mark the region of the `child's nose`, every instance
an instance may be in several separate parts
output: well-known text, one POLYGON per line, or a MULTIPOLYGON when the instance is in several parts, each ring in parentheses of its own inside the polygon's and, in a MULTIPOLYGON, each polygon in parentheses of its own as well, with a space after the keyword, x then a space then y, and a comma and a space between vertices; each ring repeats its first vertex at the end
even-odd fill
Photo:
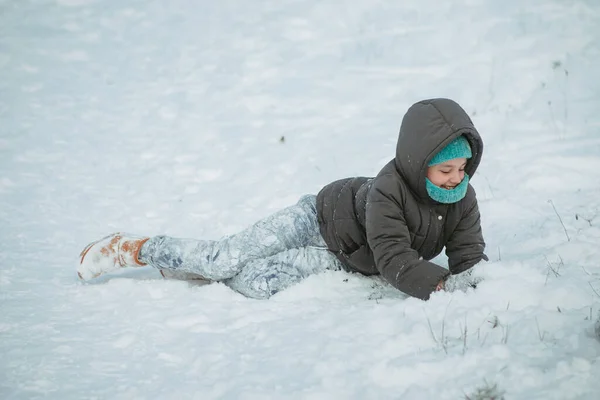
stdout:
POLYGON ((453 173, 451 177, 451 183, 455 184, 459 184, 462 181, 461 172, 457 171, 458 172, 453 173))

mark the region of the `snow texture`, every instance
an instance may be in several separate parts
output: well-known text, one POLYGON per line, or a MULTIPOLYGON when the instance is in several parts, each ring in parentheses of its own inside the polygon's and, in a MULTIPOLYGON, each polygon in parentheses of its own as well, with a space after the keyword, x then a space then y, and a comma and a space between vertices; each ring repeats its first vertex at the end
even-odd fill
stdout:
POLYGON ((0 355, 0 399, 73 398, 148 399, 458 399, 474 393, 488 383, 509 399, 597 399, 600 388, 600 344, 594 333, 600 297, 600 2, 589 0, 436 0, 259 0, 255 1, 129 0, 0 0, 0 355), (333 270, 314 275, 266 300, 247 299, 223 284, 201 285, 163 278, 155 268, 131 269, 82 284, 73 265, 85 244, 116 231, 214 240, 237 232, 336 179, 355 175, 372 176, 393 157, 401 116, 413 102, 430 97, 452 97, 469 112, 485 143, 483 161, 471 182, 477 191, 489 262, 481 266, 482 280, 474 290, 435 293, 427 303, 404 295, 378 279, 333 270))

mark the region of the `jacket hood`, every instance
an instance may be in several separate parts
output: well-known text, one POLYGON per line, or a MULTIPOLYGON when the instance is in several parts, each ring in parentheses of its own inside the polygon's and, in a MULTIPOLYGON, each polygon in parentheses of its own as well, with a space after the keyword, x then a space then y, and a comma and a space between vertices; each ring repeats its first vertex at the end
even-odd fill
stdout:
POLYGON ((428 165, 432 158, 448 144, 460 135, 465 135, 471 147, 472 157, 467 160, 465 171, 472 178, 482 158, 483 143, 481 138, 470 118, 461 106, 451 99, 438 98, 425 100, 416 103, 410 107, 403 118, 399 134, 396 151, 395 164, 398 171, 410 188, 421 201, 427 203, 438 203, 429 197, 426 187, 426 179, 428 165))

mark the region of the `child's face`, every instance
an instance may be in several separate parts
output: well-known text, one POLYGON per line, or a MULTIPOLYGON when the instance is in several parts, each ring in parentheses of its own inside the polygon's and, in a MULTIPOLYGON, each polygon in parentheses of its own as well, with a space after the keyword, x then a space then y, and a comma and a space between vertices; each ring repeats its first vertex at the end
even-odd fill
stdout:
POLYGON ((427 173, 427 178, 436 186, 446 189, 452 189, 461 183, 464 178, 464 169, 467 162, 467 158, 457 158, 429 167, 427 173))

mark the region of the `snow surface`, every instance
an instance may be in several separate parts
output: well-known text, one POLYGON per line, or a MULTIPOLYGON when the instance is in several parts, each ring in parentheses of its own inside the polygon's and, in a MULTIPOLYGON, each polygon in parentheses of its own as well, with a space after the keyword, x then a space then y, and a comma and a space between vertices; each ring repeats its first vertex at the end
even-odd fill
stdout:
POLYGON ((254 1, 134 0, 0 0, 0 399, 266 399, 459 399, 496 384, 508 399, 599 399, 600 343, 592 334, 600 303, 600 3, 595 0, 400 0, 258 0, 254 1), (486 143, 482 165, 472 181, 478 194, 490 262, 482 269, 487 278, 474 292, 435 294, 428 303, 405 296, 378 280, 336 271, 313 277, 267 301, 245 299, 219 283, 206 286, 163 280, 157 271, 146 267, 82 284, 76 277, 74 263, 83 246, 113 231, 205 238, 230 234, 340 177, 375 174, 393 155, 401 117, 411 103, 428 97, 450 97, 461 103, 472 116, 486 143))

